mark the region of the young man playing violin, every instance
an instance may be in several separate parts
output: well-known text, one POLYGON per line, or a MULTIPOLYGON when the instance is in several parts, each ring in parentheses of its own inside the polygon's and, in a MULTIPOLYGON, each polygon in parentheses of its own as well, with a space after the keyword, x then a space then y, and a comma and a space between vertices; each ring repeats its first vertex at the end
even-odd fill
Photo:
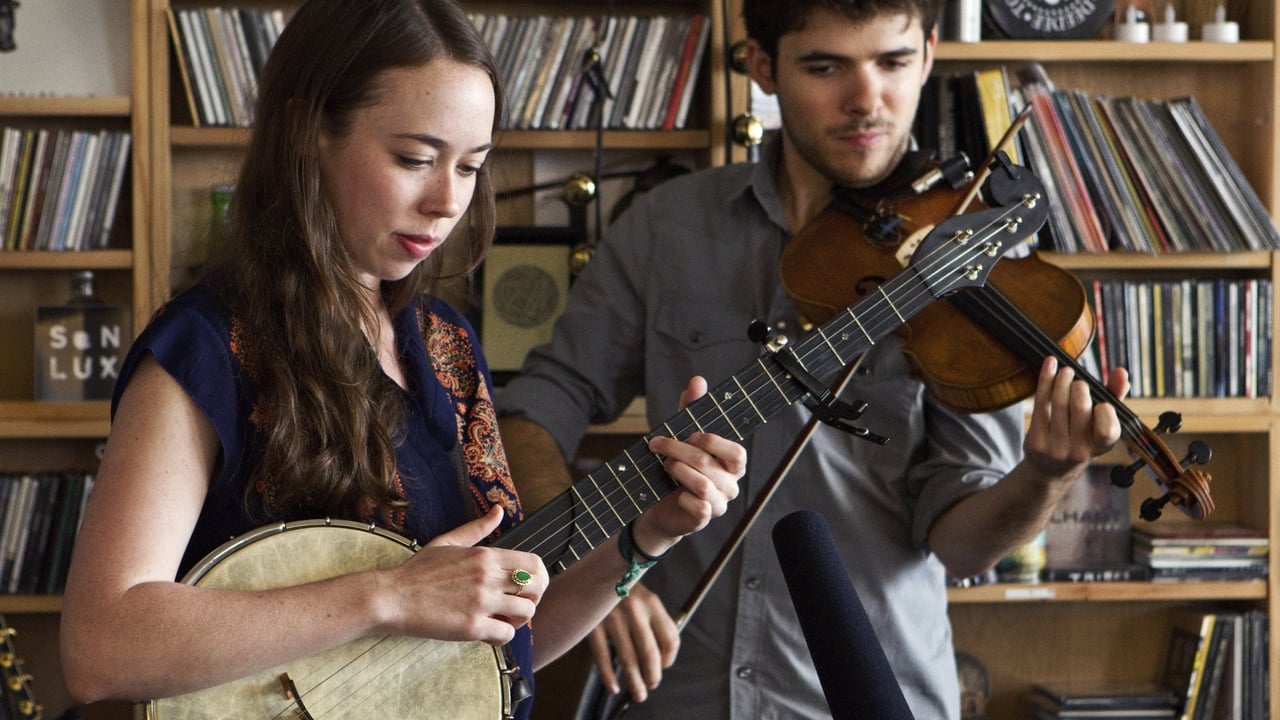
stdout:
MULTIPOLYGON (((761 485, 768 480, 811 415, 797 403, 748 438, 749 466, 741 487, 747 500, 731 506, 727 518, 674 549, 591 636, 591 646, 606 686, 638 700, 628 718, 822 718, 830 715, 794 612, 768 532, 777 520, 800 508, 823 512, 912 712, 922 720, 959 718, 959 696, 946 600, 946 577, 978 574, 1042 530, 1053 507, 1092 460, 1121 437, 1116 413, 1110 405, 1094 405, 1087 386, 1050 358, 1040 368, 1029 425, 1020 404, 990 413, 961 415, 940 405, 911 374, 899 337, 890 335, 859 358, 844 398, 870 404, 857 423, 891 439, 883 447, 821 425, 700 607, 679 636, 670 616, 693 590, 761 485), (610 645, 620 660, 621 676, 616 678, 607 660, 610 645)), ((523 498, 543 493, 530 484, 538 477, 557 493, 570 481, 564 459, 572 456, 589 423, 613 420, 637 395, 644 395, 651 425, 676 413, 678 398, 664 391, 677 379, 699 373, 715 383, 744 368, 762 352, 745 331, 754 318, 797 337, 800 322, 781 286, 778 259, 786 244, 828 205, 834 185, 869 189, 890 176, 913 145, 909 130, 935 53, 938 0, 745 0, 743 10, 749 35, 749 72, 762 89, 778 96, 783 128, 765 142, 759 163, 717 167, 669 181, 652 191, 619 219, 578 281, 551 343, 532 352, 521 373, 499 396, 502 433, 523 498)), ((1106 382, 1118 397, 1127 392, 1127 375, 1119 369, 1106 382)))

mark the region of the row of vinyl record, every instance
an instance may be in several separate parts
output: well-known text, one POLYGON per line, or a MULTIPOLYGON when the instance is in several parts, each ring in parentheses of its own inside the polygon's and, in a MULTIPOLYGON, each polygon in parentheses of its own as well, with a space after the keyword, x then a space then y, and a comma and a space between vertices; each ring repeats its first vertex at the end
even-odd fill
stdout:
POLYGON ((105 130, 33 129, 0 128, 0 239, 4 250, 94 250, 108 247, 125 182, 130 155, 131 135, 128 131, 105 130))
POLYGON ((705 14, 637 16, 569 16, 476 14, 471 18, 496 56, 507 94, 508 106, 504 127, 515 129, 589 129, 597 127, 648 130, 684 129, 709 40, 711 22, 705 14), (598 100, 600 114, 598 122, 592 114, 598 100))
POLYGON ((1269 279, 1222 279, 1209 280, 1151 281, 1093 281, 1087 289, 1096 319, 1095 339, 1087 353, 1086 364, 1097 369, 1097 377, 1106 377, 1111 368, 1122 367, 1129 371, 1132 397, 1268 397, 1271 393, 1273 305, 1269 279))
POLYGON ((1042 66, 1034 63, 1012 74, 1002 67, 929 80, 915 128, 923 146, 936 148, 944 159, 962 151, 972 158, 984 158, 1020 112, 1029 107, 1029 118, 1018 136, 1017 153, 1043 183, 1052 208, 1040 246, 1062 252, 1132 251, 1146 253, 1280 249, 1280 236, 1260 199, 1192 96, 1161 100, 1086 94, 1082 91, 1056 88, 1042 66))
POLYGON ((257 80, 269 53, 287 21, 281 9, 265 10, 224 7, 177 9, 171 7, 166 9, 174 53, 182 79, 189 112, 194 126, 252 126, 257 80))
POLYGON ((60 594, 64 588, 73 544, 79 528, 85 503, 93 487, 94 475, 85 473, 0 474, 0 594, 60 594))
MULTIPOLYGON (((497 59, 507 96, 507 111, 501 126, 512 129, 580 129, 596 127, 665 130, 684 128, 709 41, 711 21, 705 14, 637 16, 537 15, 473 14, 472 19, 497 59), (599 120, 592 114, 599 98, 599 120)), ((252 126, 257 79, 287 19, 282 11, 221 7, 167 9, 173 49, 194 126, 252 126)))

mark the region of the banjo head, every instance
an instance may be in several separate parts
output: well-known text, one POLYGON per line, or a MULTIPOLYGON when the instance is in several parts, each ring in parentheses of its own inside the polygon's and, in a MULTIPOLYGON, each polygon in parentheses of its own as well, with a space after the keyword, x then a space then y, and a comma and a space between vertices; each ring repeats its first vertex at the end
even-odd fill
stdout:
MULTIPOLYGON (((398 636, 366 637, 220 686, 149 702, 147 716, 155 720, 231 720, 237 718, 304 717, 283 678, 287 676, 313 718, 458 718, 462 720, 494 720, 511 716, 510 686, 502 650, 479 642, 450 642, 398 636)), ((416 553, 416 544, 396 534, 369 525, 339 520, 317 520, 267 526, 235 538, 212 552, 186 575, 183 582, 200 587, 233 590, 257 590, 292 586, 365 570, 393 568, 416 553)))

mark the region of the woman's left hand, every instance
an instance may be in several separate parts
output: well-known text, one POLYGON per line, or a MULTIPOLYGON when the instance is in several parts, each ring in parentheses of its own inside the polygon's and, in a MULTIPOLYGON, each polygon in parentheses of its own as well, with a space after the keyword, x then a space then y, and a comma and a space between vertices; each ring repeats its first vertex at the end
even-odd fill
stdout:
MULTIPOLYGON (((700 530, 713 518, 723 515, 730 501, 736 498, 739 491, 738 482, 746 469, 746 450, 738 443, 711 433, 697 432, 684 441, 662 436, 651 438, 649 449, 662 458, 664 469, 680 487, 638 518, 633 529, 633 539, 647 554, 656 555, 664 552, 683 536, 700 530)), ((680 397, 682 409, 707 392, 707 384, 704 378, 693 377, 680 397)))

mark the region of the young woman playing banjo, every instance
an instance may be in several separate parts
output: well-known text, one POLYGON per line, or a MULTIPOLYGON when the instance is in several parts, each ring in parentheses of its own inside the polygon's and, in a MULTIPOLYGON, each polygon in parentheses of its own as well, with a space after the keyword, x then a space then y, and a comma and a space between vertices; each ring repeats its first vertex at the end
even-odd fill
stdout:
MULTIPOLYGON (((497 431, 486 362, 464 317, 429 292, 441 273, 441 245, 452 236, 479 263, 494 232, 494 208, 487 163, 503 108, 494 58, 453 0, 310 0, 298 10, 279 39, 260 80, 255 129, 238 179, 229 240, 202 282, 165 304, 136 341, 115 392, 111 432, 76 547, 64 600, 61 645, 66 684, 76 700, 179 698, 267 673, 226 697, 265 696, 259 702, 331 717, 356 717, 358 709, 331 700, 353 687, 329 687, 287 663, 319 654, 346 668, 355 664, 338 651, 358 642, 361 661, 405 638, 457 645, 505 648, 494 674, 525 676, 577 643, 619 600, 620 577, 633 584, 643 556, 656 556, 725 511, 746 463, 740 444, 699 432, 682 441, 654 436, 649 446, 678 488, 627 525, 622 552, 610 537, 551 583, 539 554, 484 545, 520 523, 521 510, 497 431), (227 540, 269 525, 266 536, 303 537, 294 524, 327 526, 336 533, 293 546, 268 569, 243 566, 244 578, 220 578, 203 559, 227 540), (339 552, 353 526, 414 540, 401 559, 364 566, 304 570, 310 559, 339 552), (183 582, 195 568, 211 582, 183 582)), ((406 695, 405 685, 377 685, 406 666, 407 685, 469 685, 447 670, 434 681, 400 659, 417 645, 396 644, 383 665, 366 669, 373 696, 406 695)), ((455 698, 399 697, 425 716, 465 717, 455 698)), ((192 702, 169 716, 253 716, 250 712, 192 702)), ((687 403, 706 390, 697 377, 683 391, 687 403)), ((526 717, 532 703, 522 702, 511 712, 526 717)))

